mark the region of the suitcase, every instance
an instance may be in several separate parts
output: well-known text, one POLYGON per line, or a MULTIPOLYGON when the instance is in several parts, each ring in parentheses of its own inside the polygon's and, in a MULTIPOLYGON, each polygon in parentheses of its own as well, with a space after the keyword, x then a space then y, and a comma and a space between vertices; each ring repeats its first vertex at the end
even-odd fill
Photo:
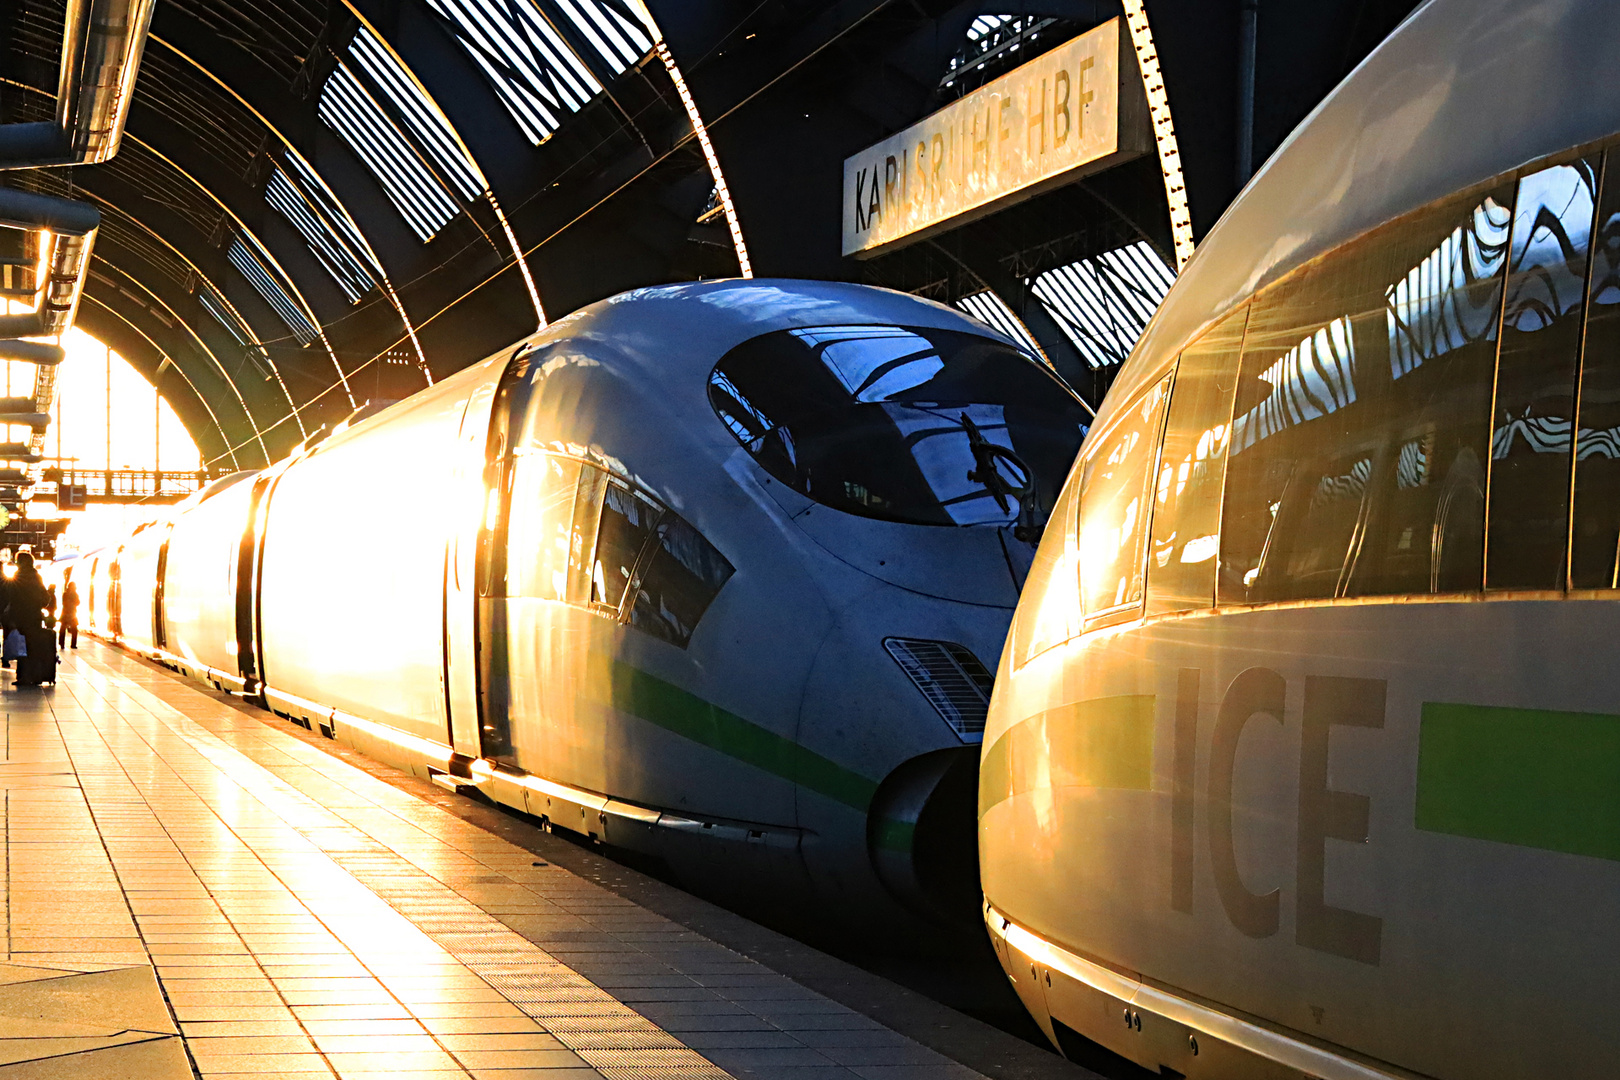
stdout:
POLYGON ((47 683, 55 684, 56 678, 57 654, 54 634, 42 631, 38 634, 28 633, 28 654, 17 660, 17 683, 37 685, 47 683))
POLYGON ((34 661, 37 666, 34 671, 34 678, 38 683, 54 685, 56 681, 56 674, 58 654, 53 636, 46 647, 40 651, 44 654, 34 661))

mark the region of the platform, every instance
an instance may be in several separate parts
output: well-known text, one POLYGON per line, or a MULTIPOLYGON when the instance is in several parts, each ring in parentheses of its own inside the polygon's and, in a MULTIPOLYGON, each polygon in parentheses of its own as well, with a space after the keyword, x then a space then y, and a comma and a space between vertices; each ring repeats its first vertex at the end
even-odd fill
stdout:
MULTIPOLYGON (((4 674, 4 949, 0 962, 0 1077, 305 1075, 645 1080, 774 1077, 796 1080, 966 1080, 983 1074, 867 1014, 890 1012, 899 1026, 998 1077, 1083 1076, 1059 1058, 757 927, 751 940, 873 1007, 856 1010, 621 894, 644 879, 500 812, 401 775, 110 647, 89 640, 65 656, 55 689, 14 689, 4 674), (544 856, 549 849, 576 863, 572 871, 544 856)), ((718 926, 753 925, 692 900, 718 926)))

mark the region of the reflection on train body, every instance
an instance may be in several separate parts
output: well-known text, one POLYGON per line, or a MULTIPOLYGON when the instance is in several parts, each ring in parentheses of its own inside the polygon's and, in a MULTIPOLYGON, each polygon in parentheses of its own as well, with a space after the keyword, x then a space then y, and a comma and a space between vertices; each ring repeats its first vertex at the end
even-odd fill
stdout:
MULTIPOLYGON (((1016 987, 1057 1044, 1076 1057, 1116 1056, 1193 1077, 1605 1077, 1613 1073, 1620 929, 1619 683, 1599 647, 1620 625, 1620 143, 1620 80, 1586 67, 1572 84, 1521 86, 1532 119, 1507 132, 1461 88, 1495 83, 1490 30, 1525 14, 1509 5, 1435 2, 1420 9, 1283 149, 1207 240, 1119 377, 1058 502, 1031 572, 996 683, 981 766, 980 835, 988 925, 1016 987), (1413 85, 1393 73, 1422 71, 1424 135, 1385 121, 1413 85), (1374 161, 1421 178, 1408 187, 1343 176, 1374 161), (1457 75, 1427 84, 1436 51, 1457 75)), ((1613 6, 1533 4, 1543 61, 1620 33, 1613 6)))

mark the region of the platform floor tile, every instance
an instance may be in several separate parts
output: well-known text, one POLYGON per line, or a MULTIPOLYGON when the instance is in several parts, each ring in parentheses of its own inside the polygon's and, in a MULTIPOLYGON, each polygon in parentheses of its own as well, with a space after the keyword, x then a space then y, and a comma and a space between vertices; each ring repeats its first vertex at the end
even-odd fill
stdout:
POLYGON ((117 650, 91 640, 64 659, 55 689, 17 689, 0 673, 5 752, 0 758, 0 809, 3 813, 0 926, 0 1080, 10 1076, 188 1076, 469 1077, 481 1080, 721 1080, 735 1078, 970 1080, 978 1074, 670 920, 648 911, 297 737, 269 714, 257 715, 117 650), (78 979, 150 989, 144 1007, 83 1019, 78 1028, 15 1004, 40 988, 78 979))

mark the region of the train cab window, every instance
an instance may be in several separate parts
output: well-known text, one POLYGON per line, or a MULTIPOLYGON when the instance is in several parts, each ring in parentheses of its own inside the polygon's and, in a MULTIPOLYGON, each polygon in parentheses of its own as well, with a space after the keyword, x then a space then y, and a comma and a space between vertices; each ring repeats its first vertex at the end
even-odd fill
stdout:
POLYGON ((633 492, 623 482, 609 478, 603 498, 591 574, 591 602, 617 611, 633 578, 637 561, 662 510, 645 498, 633 492))
POLYGON ((1251 304, 1234 407, 1220 541, 1218 596, 1220 604, 1479 589, 1483 570, 1484 486, 1497 336, 1514 195, 1511 184, 1452 200, 1370 234, 1265 291, 1251 304))
POLYGON ((1486 578, 1486 588, 1562 589, 1565 582, 1575 385, 1586 293, 1590 237, 1595 210, 1600 159, 1596 156, 1537 170, 1520 178, 1515 206, 1493 421, 1486 578))
POLYGON ((976 334, 932 329, 861 325, 807 328, 770 333, 747 341, 728 352, 710 374, 709 398, 720 419, 769 475, 815 501, 856 515, 906 523, 943 526, 1024 524, 1036 532, 1047 516, 1084 434, 1086 418, 1078 398, 1032 358, 1006 344, 976 334))
POLYGON ((656 527, 653 541, 641 558, 628 618, 629 625, 684 648, 705 611, 734 571, 733 565, 691 525, 672 512, 666 512, 656 527))
POLYGON ((1215 577, 1222 495, 1240 355, 1247 317, 1246 306, 1230 314, 1184 350, 1177 363, 1166 421, 1166 431, 1153 493, 1154 503, 1148 572, 1148 615, 1214 606, 1215 577))
POLYGON ((1591 256, 1592 264, 1581 374, 1576 441, 1570 587, 1578 589, 1620 589, 1620 462, 1620 174, 1620 156, 1611 150, 1605 169, 1591 256))
POLYGON ((574 504, 582 468, 580 461, 554 455, 530 452, 517 457, 514 465, 508 538, 508 595, 565 601, 568 597, 569 557, 574 528, 574 504))
POLYGON ((1090 620, 1139 604, 1143 598, 1145 546, 1151 509, 1150 483, 1153 479, 1169 382, 1166 378, 1124 409, 1119 419, 1084 458, 1079 513, 1079 569, 1082 607, 1089 626, 1090 620))

